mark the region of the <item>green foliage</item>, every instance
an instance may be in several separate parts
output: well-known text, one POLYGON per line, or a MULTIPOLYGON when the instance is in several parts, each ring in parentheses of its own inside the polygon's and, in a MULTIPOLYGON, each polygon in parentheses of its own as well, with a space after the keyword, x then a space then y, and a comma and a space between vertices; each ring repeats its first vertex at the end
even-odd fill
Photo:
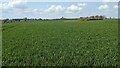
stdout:
POLYGON ((2 65, 2 21, 0 21, 0 68, 2 65))
POLYGON ((83 65, 90 66, 88 65, 95 66, 107 66, 111 65, 115 66, 120 64, 117 63, 120 63, 118 59, 118 54, 119 56, 118 49, 118 25, 118 21, 114 19, 110 19, 112 20, 103 20, 89 21, 69 20, 51 20, 41 21, 43 20, 35 21, 23 21, 19 23, 3 24, 3 44, 2 55, 3 53, 2 60, 3 66, 49 66, 70 66, 74 65, 79 66, 85 66, 83 65))

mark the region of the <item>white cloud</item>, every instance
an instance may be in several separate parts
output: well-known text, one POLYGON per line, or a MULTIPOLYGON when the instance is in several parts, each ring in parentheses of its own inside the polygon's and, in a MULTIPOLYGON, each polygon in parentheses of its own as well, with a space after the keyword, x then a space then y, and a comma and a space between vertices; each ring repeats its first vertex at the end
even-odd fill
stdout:
POLYGON ((59 6, 56 6, 56 11, 61 11, 65 10, 65 7, 62 7, 61 5, 57 5, 59 6))
POLYGON ((27 7, 26 4, 26 0, 13 0, 13 1, 9 3, 11 7, 16 8, 18 8, 23 9, 27 7))
POLYGON ((102 0, 102 2, 110 2, 110 0, 102 0))
POLYGON ((116 9, 120 8, 120 6, 116 5, 114 5, 113 8, 116 9))
POLYGON ((87 3, 79 3, 78 6, 87 6, 87 3))
POLYGON ((73 12, 81 11, 82 9, 83 8, 78 6, 72 5, 69 7, 67 7, 67 10, 73 12))
POLYGON ((52 5, 45 11, 52 12, 58 12, 66 10, 64 9, 66 8, 60 5, 54 6, 56 5, 52 5))
POLYGON ((0 10, 2 7, 2 3, 0 3, 0 10))
POLYGON ((72 5, 68 7, 65 7, 61 5, 51 5, 51 6, 45 9, 31 9, 28 11, 24 11, 27 12, 31 12, 37 14, 52 14, 50 13, 57 14, 61 14, 62 12, 62 14, 67 12, 68 13, 81 11, 82 9, 80 6, 72 5))
POLYGON ((56 7, 55 5, 51 5, 48 9, 48 11, 55 11, 56 7))
MULTIPOLYGON (((44 9, 38 9, 38 8, 35 8, 35 9, 30 9, 28 8, 28 9, 26 9, 23 11, 25 14, 30 14, 31 15, 32 14, 32 16, 37 15, 37 16, 48 15, 48 16, 54 16, 57 17, 57 16, 61 16, 62 18, 63 14, 67 14, 70 15, 68 13, 70 13, 70 14, 73 13, 74 15, 73 16, 77 16, 76 12, 78 12, 82 10, 82 7, 79 6, 76 6, 76 5, 71 5, 67 7, 65 7, 61 5, 52 5, 47 8, 46 9, 44 8, 44 9), (73 12, 75 12, 73 13, 73 12), (75 14, 74 13, 75 13, 75 14)), ((45 17, 45 16, 44 16, 45 17)))
POLYGON ((37 9, 33 9, 33 12, 41 12, 43 10, 37 9))
POLYGON ((52 14, 50 13, 57 14, 62 14, 60 13, 64 14, 62 13, 68 13, 77 12, 82 10, 82 7, 74 5, 68 6, 70 7, 65 7, 61 5, 51 5, 51 6, 45 9, 31 9, 28 11, 24 11, 27 12, 31 12, 37 14, 52 14))
POLYGON ((97 8, 100 10, 109 10, 109 6, 107 5, 102 5, 97 8))
POLYGON ((32 13, 38 14, 42 14, 45 13, 45 10, 41 9, 30 9, 32 10, 27 10, 29 11, 27 12, 32 11, 32 13))
POLYGON ((46 14, 55 13, 53 14, 58 13, 62 13, 62 12, 67 10, 65 10, 66 8, 60 5, 51 5, 51 6, 45 9, 46 8, 42 9, 37 9, 39 8, 31 9, 29 8, 24 11, 26 13, 41 14, 46 14))
POLYGON ((14 8, 21 9, 27 8, 26 4, 26 0, 12 0, 12 1, 4 3, 0 3, 0 8, 3 9, 10 9, 14 8))
POLYGON ((8 3, 0 3, 0 9, 8 9, 9 8, 8 3))

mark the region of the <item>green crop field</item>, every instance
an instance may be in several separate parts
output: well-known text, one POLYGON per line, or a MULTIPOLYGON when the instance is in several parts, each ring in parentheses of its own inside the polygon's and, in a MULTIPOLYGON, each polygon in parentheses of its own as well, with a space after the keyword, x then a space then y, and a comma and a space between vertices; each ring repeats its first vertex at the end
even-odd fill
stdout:
POLYGON ((2 27, 3 27, 2 32, 2 62, 3 66, 74 66, 108 66, 112 65, 115 66, 119 65, 120 62, 118 56, 119 56, 118 47, 118 20, 116 19, 108 19, 104 20, 94 20, 90 21, 70 20, 38 20, 22 21, 20 22, 3 24, 2 27))

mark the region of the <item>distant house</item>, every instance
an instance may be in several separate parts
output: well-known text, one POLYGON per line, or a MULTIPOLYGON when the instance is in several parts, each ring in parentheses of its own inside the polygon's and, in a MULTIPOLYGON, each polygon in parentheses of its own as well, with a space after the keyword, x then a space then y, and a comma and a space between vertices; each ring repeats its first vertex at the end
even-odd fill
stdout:
POLYGON ((62 21, 63 20, 67 18, 61 17, 62 21))
POLYGON ((80 17, 80 20, 102 20, 107 18, 104 16, 103 16, 99 15, 101 16, 97 15, 96 16, 84 17, 80 17))

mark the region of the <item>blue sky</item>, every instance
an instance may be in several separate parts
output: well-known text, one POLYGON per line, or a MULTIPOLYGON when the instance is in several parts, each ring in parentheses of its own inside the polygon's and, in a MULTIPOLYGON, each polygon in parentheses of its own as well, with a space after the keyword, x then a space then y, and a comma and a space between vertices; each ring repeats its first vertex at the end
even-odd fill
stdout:
MULTIPOLYGON (((63 17, 70 18, 77 18, 83 16, 101 15, 105 15, 107 17, 118 17, 118 11, 119 5, 118 7, 118 2, 114 1, 116 2, 109 2, 109 0, 104 0, 105 2, 102 1, 98 2, 89 2, 85 1, 77 2, 72 1, 68 2, 67 1, 63 2, 55 2, 51 1, 51 2, 45 0, 43 0, 47 2, 43 2, 37 1, 32 2, 32 0, 31 1, 19 0, 8 1, 4 0, 4 2, 3 0, 1 4, 0 2, 0 9, 2 12, 2 17, 0 18, 22 18, 26 17, 31 18, 50 18, 48 19, 55 18, 59 18, 63 17)), ((57 0, 59 1, 61 0, 57 0)))
MULTIPOLYGON (((28 2, 116 2, 120 1, 120 0, 25 0, 28 2)), ((1 0, 1 2, 5 2, 12 1, 14 0, 1 0)))

